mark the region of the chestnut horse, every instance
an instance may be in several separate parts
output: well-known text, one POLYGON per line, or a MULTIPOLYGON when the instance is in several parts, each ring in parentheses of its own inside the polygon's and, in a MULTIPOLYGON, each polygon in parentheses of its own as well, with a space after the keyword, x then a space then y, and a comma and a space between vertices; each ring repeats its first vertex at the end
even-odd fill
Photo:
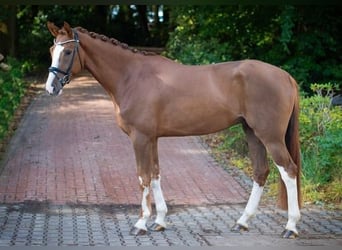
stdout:
POLYGON ((298 235, 296 224, 300 217, 300 159, 298 129, 298 88, 294 79, 286 72, 279 68, 257 60, 247 60, 200 66, 189 66, 180 64, 161 56, 132 49, 114 39, 88 31, 80 27, 72 29, 67 22, 61 29, 48 21, 48 29, 55 38, 54 43, 50 50, 52 57, 52 63, 46 85, 47 92, 52 95, 61 95, 63 86, 70 81, 70 76, 86 69, 92 74, 108 93, 114 104, 116 119, 119 126, 131 139, 134 149, 137 167, 137 174, 142 193, 141 214, 131 233, 135 235, 144 234, 148 230, 146 224, 151 214, 151 190, 154 196, 157 214, 155 222, 149 229, 155 231, 160 231, 166 228, 165 218, 167 210, 160 183, 161 178, 158 158, 157 143, 158 137, 173 136, 201 135, 219 131, 238 123, 242 124, 247 137, 253 168, 253 187, 245 210, 232 229, 239 231, 248 230, 248 221, 256 212, 269 171, 267 152, 269 153, 280 172, 280 193, 278 203, 281 208, 288 209, 288 222, 282 235, 286 238, 292 238, 298 235))

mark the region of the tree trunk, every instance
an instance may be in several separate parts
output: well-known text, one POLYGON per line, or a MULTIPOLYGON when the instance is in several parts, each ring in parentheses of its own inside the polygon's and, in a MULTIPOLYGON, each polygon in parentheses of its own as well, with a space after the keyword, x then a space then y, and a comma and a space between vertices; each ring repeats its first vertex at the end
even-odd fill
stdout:
POLYGON ((94 30, 96 30, 100 33, 103 34, 107 34, 108 28, 107 30, 108 24, 108 15, 110 6, 108 5, 96 5, 94 9, 94 18, 92 21, 95 26, 94 30))
POLYGON ((146 44, 150 39, 150 35, 148 27, 147 10, 147 6, 145 5, 136 5, 139 17, 139 25, 141 29, 146 44))
POLYGON ((10 5, 9 8, 9 13, 8 26, 9 44, 9 55, 13 57, 17 56, 16 55, 16 50, 17 46, 16 37, 17 36, 16 31, 16 9, 17 11, 16 5, 10 5))
POLYGON ((159 12, 159 5, 153 5, 152 7, 154 14, 154 22, 153 20, 154 26, 155 24, 157 28, 160 22, 159 21, 159 14, 158 16, 159 12))

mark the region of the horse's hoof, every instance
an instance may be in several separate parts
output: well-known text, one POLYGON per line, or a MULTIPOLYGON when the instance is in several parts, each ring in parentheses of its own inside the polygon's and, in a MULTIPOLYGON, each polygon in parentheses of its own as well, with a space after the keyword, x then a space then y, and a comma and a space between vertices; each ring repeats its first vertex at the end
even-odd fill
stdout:
POLYGON ((233 232, 238 232, 240 233, 249 231, 248 227, 238 224, 237 224, 235 225, 231 228, 232 233, 233 232))
POLYGON ((165 227, 160 225, 161 224, 155 223, 153 223, 149 228, 149 230, 157 232, 160 232, 165 231, 165 227))
POLYGON ((298 237, 298 234, 291 230, 284 230, 281 235, 283 239, 284 238, 289 239, 294 239, 298 237))
POLYGON ((135 236, 140 236, 145 235, 147 234, 147 230, 142 229, 135 227, 134 226, 130 232, 130 235, 135 236))

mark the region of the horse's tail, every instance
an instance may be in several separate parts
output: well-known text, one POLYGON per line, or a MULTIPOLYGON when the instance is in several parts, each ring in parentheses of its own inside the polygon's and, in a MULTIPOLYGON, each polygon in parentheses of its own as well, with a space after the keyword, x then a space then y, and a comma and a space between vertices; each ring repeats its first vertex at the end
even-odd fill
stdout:
MULTIPOLYGON (((301 206, 301 183, 300 179, 301 175, 301 160, 300 153, 299 130, 299 95, 298 86, 295 80, 290 76, 290 80, 296 92, 293 110, 291 115, 285 137, 286 146, 293 161, 297 166, 297 177, 296 175, 297 182, 298 202, 300 208, 301 206)), ((280 183, 278 201, 278 206, 282 209, 287 210, 288 206, 287 201, 287 193, 285 185, 283 181, 279 177, 280 183)))

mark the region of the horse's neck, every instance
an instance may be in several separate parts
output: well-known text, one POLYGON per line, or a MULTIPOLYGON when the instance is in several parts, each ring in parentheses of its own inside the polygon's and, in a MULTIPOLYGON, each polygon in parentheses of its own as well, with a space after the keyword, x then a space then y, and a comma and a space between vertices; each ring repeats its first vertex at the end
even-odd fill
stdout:
POLYGON ((124 79, 127 79, 130 70, 132 66, 131 65, 136 59, 133 53, 124 49, 119 46, 116 46, 107 42, 104 42, 99 39, 95 39, 83 33, 81 38, 80 36, 81 45, 84 50, 85 54, 85 68, 90 72, 109 94, 109 95, 113 97, 118 104, 120 97, 119 93, 122 92, 125 87, 124 83, 125 83, 124 79))

